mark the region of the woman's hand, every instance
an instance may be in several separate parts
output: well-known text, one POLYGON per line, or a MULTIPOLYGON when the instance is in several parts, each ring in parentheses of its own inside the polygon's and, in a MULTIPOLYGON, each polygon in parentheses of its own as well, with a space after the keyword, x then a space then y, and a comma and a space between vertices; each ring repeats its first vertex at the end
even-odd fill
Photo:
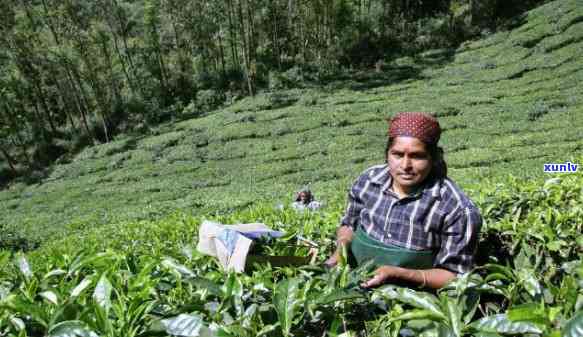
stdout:
POLYGON ((353 235, 353 231, 351 227, 343 225, 338 228, 336 232, 337 238, 337 247, 335 251, 330 258, 329 258, 323 263, 329 268, 333 267, 337 265, 340 259, 342 250, 345 245, 349 245, 352 240, 353 235))
POLYGON ((401 278, 403 268, 392 266, 382 266, 375 270, 374 276, 360 285, 365 288, 375 287, 381 285, 385 283, 391 279, 401 278))
POLYGON ((410 269, 400 267, 384 265, 376 269, 372 278, 360 285, 363 287, 368 288, 378 286, 393 280, 401 280, 413 283, 419 285, 420 289, 426 287, 434 289, 438 289, 444 286, 456 277, 456 274, 448 270, 437 268, 424 270, 410 269))
POLYGON ((341 256, 340 250, 337 249, 324 263, 326 267, 331 268, 337 265, 339 260, 340 260, 340 254, 341 256))

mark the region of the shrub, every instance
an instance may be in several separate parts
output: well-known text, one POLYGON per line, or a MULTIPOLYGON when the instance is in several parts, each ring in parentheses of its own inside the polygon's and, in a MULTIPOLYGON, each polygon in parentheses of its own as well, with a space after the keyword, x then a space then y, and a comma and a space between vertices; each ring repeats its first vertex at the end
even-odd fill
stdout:
MULTIPOLYGON (((128 98, 125 108, 128 116, 138 116, 147 118, 147 117, 152 114, 156 112, 159 106, 155 100, 142 97, 138 95, 133 95, 128 98)), ((133 124, 128 120, 128 129, 133 129, 133 124)), ((125 130, 123 127, 121 130, 125 130)))
POLYGON ((35 249, 39 246, 38 242, 31 239, 28 239, 20 233, 19 233, 15 227, 4 224, 0 224, 0 233, 3 233, 0 236, 0 250, 6 250, 15 252, 16 251, 27 251, 35 249))
POLYGON ((298 101, 299 104, 305 106, 313 106, 318 104, 318 96, 313 94, 303 94, 298 101))
POLYGON ((278 90, 295 88, 302 87, 306 80, 306 78, 304 75, 304 70, 299 66, 295 66, 282 73, 275 71, 270 71, 268 75, 268 86, 270 90, 278 90))
POLYGON ((351 40, 347 41, 348 48, 343 49, 342 54, 340 57, 340 61, 344 66, 353 65, 369 67, 373 66, 378 60, 384 58, 387 50, 390 50, 391 41, 381 37, 370 31, 363 34, 360 34, 358 39, 351 40))
POLYGON ((185 118, 191 118, 200 115, 201 111, 196 103, 196 101, 190 101, 190 103, 182 109, 181 116, 185 118))
POLYGON ((62 146, 55 144, 47 142, 40 142, 34 147, 32 157, 32 161, 36 167, 43 167, 50 164, 59 157, 67 152, 66 148, 62 146))
POLYGON ((286 87, 286 81, 281 73, 280 73, 276 71, 269 71, 268 76, 268 88, 271 90, 278 90, 285 89, 286 87))
POLYGON ((304 82, 305 78, 304 79, 304 74, 301 67, 299 66, 294 66, 286 71, 283 75, 287 82, 295 86, 299 86, 304 82))
POLYGON ((433 48, 438 48, 449 47, 456 41, 451 35, 448 16, 444 15, 440 15, 438 16, 424 19, 420 19, 417 23, 418 27, 417 28, 418 32, 415 41, 416 48, 421 50, 433 48))
POLYGON ((196 102, 197 106, 203 113, 208 112, 215 109, 221 105, 225 100, 225 95, 221 92, 217 90, 211 89, 205 90, 200 90, 197 94, 196 102))
POLYGON ((550 108, 544 101, 540 100, 537 100, 531 107, 528 113, 528 120, 530 121, 534 121, 538 119, 549 112, 550 108))
POLYGON ((267 94, 267 99, 270 109, 276 109, 286 107, 292 105, 299 100, 295 95, 285 92, 277 91, 267 94))
POLYGON ((282 136, 293 132, 293 131, 290 127, 286 126, 281 126, 277 128, 276 128, 271 131, 271 136, 275 137, 280 136, 282 136))
POLYGON ((1 188, 15 177, 13 170, 6 166, 1 166, 0 164, 0 188, 1 188))
POLYGON ((225 93, 225 103, 226 105, 230 105, 234 104, 237 100, 241 99, 241 95, 239 92, 231 90, 227 90, 225 93))

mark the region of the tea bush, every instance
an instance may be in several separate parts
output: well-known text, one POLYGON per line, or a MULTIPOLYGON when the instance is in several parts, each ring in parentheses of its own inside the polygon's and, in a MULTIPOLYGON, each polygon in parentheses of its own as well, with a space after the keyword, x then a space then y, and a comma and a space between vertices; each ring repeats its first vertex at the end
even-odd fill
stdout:
POLYGON ((0 253, 0 332, 7 336, 141 336, 158 335, 193 336, 319 336, 323 335, 366 336, 429 335, 444 333, 450 336, 520 335, 539 336, 579 336, 583 326, 583 242, 580 238, 583 195, 583 174, 578 173, 545 180, 541 179, 527 181, 514 178, 486 182, 478 186, 476 201, 485 217, 480 248, 488 258, 471 273, 459 277, 448 286, 436 292, 386 285, 368 292, 358 287, 359 283, 370 275, 370 268, 365 265, 354 269, 344 262, 329 271, 316 264, 294 267, 273 267, 259 263, 243 275, 222 271, 215 260, 202 255, 195 250, 198 227, 204 218, 225 223, 263 222, 287 233, 284 239, 271 243, 270 251, 296 254, 305 249, 292 243, 300 236, 319 244, 318 262, 323 261, 333 248, 334 231, 342 210, 341 197, 329 203, 322 211, 301 212, 266 204, 218 215, 191 215, 176 213, 157 221, 124 222, 86 230, 52 242, 27 255, 0 253), (508 252, 508 256, 500 257, 500 250, 508 252))

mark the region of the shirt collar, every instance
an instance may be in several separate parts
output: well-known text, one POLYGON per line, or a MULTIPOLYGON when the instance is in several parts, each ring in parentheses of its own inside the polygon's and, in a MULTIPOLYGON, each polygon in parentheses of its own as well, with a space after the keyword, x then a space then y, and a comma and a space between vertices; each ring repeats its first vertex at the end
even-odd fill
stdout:
POLYGON ((388 186, 390 186, 392 182, 392 177, 389 172, 389 168, 387 164, 384 165, 382 165, 378 171, 373 173, 375 174, 370 177, 370 182, 374 184, 380 185, 384 185, 388 183, 388 186))
MULTIPOLYGON (((370 182, 374 184, 383 186, 383 192, 388 192, 390 187, 392 184, 392 176, 390 175, 389 168, 387 164, 386 164, 381 167, 379 171, 374 173, 370 178, 370 182)), ((426 181, 421 189, 416 192, 410 197, 416 197, 422 194, 426 194, 430 195, 433 199, 440 199, 441 182, 440 178, 432 181, 426 181)))

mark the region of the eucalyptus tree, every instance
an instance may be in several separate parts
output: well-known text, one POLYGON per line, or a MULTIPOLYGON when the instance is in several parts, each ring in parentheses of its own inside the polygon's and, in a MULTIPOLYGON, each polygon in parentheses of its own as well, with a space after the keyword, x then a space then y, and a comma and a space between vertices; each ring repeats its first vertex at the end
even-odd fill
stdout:
POLYGON ((193 49, 195 44, 204 42, 198 41, 194 38, 197 22, 195 6, 197 5, 195 2, 183 0, 165 0, 161 2, 161 7, 164 14, 163 19, 167 22, 166 43, 169 62, 168 66, 171 70, 169 73, 169 85, 172 91, 173 100, 180 100, 187 104, 195 95, 192 76, 193 66, 193 49))
POLYGON ((11 136, 12 131, 10 128, 4 116, 0 119, 0 152, 6 162, 9 166, 13 174, 16 175, 16 160, 12 158, 9 149, 10 145, 8 140, 11 136))
POLYGON ((159 86, 157 93, 162 101, 166 101, 169 97, 168 84, 168 71, 166 65, 165 56, 162 49, 161 32, 162 25, 161 16, 161 0, 144 0, 144 6, 143 19, 144 31, 143 40, 144 38, 143 55, 145 63, 148 70, 157 80, 159 86))
POLYGON ((103 4, 101 13, 103 20, 107 26, 112 38, 112 45, 127 82, 131 95, 144 94, 141 80, 137 69, 136 60, 138 49, 132 41, 137 34, 134 27, 138 26, 138 22, 135 13, 138 12, 138 5, 133 3, 115 0, 106 0, 103 4))
POLYGON ((27 152, 28 148, 28 142, 26 134, 31 135, 30 128, 30 120, 22 109, 17 110, 17 107, 22 103, 17 101, 14 92, 11 87, 16 84, 13 75, 5 71, 9 69, 4 66, 0 78, 0 133, 2 141, 1 145, 3 154, 12 169, 13 173, 16 173, 15 164, 24 164, 24 166, 30 166, 31 161, 27 152))

